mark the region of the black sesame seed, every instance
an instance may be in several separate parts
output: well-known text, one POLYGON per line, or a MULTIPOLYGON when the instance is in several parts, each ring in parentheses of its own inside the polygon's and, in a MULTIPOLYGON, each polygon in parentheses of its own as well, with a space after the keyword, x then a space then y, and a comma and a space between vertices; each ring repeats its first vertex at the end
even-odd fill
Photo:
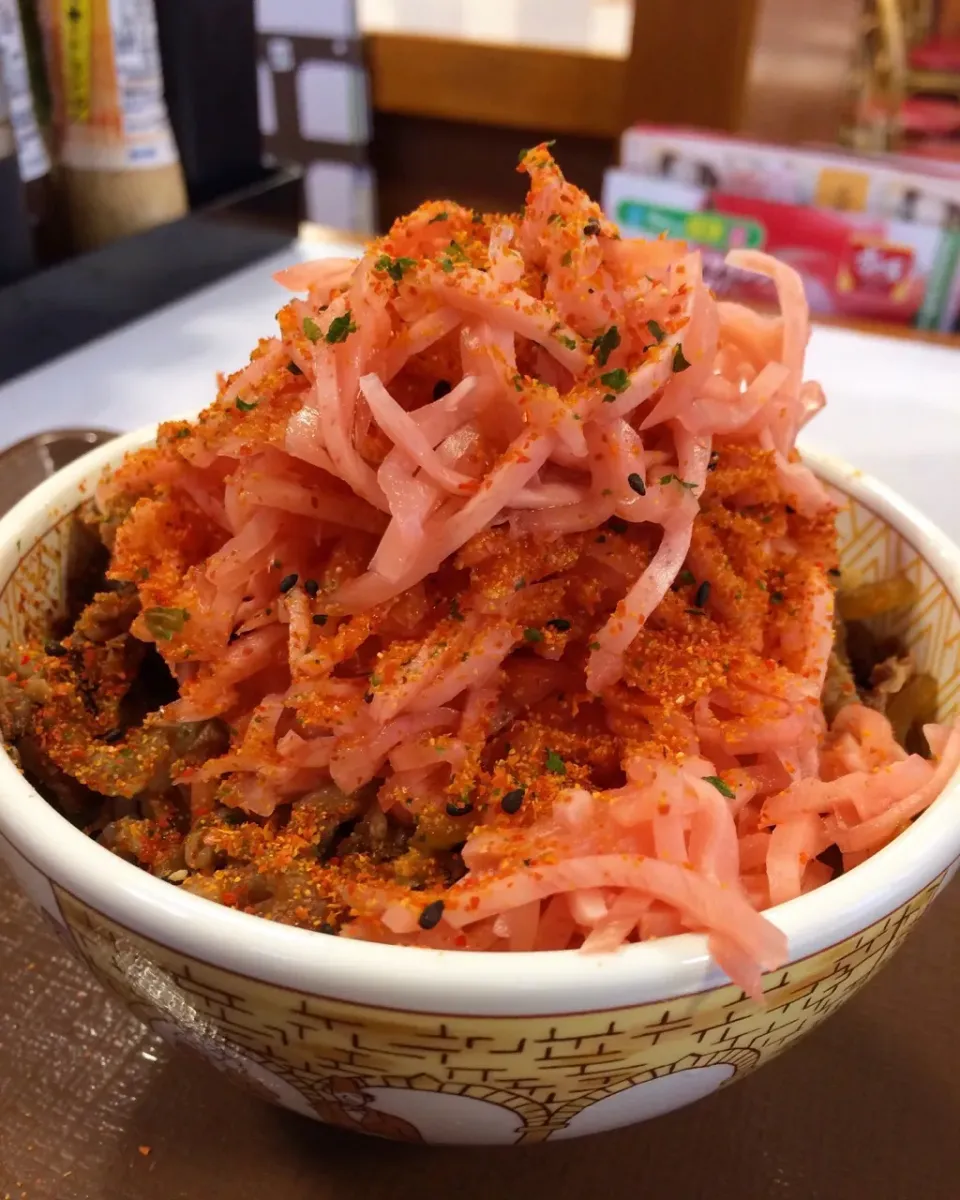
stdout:
POLYGON ((568 619, 560 618, 555 618, 547 621, 545 625, 559 632, 567 632, 571 627, 571 623, 568 619))
POLYGON ((363 699, 364 703, 370 704, 374 700, 374 696, 372 692, 368 692, 364 694, 363 699))
POLYGON ((291 360, 287 365, 287 369, 293 376, 302 376, 303 372, 295 362, 291 360))
POLYGON ((279 587, 279 591, 282 593, 286 593, 293 589, 296 585, 298 580, 298 575, 295 573, 291 573, 283 578, 280 582, 279 587))
POLYGON ((453 817, 459 817, 467 815, 474 810, 473 803, 469 800, 464 800, 459 802, 455 801, 448 802, 446 805, 446 813, 453 817))
POLYGON ((586 236, 596 236, 600 234, 601 228, 599 222, 592 220, 583 226, 583 234, 586 236))
POLYGON ((627 481, 630 487, 640 496, 644 496, 646 492, 645 482, 640 474, 636 473, 631 473, 628 477, 627 481))
POLYGON ((448 394, 452 391, 452 386, 448 380, 441 379, 434 385, 433 392, 433 397, 434 401, 439 400, 448 394))
POLYGON ((46 641, 45 648, 45 652, 48 656, 57 657, 63 657, 68 653, 67 649, 59 642, 54 640, 46 641))
POLYGON ((699 586, 695 595, 694 603, 697 608, 704 608, 709 598, 711 585, 709 580, 704 580, 699 586))
POLYGON ((841 571, 836 568, 828 569, 827 574, 838 579, 841 575, 841 571))
POLYGON ((795 515, 797 510, 790 504, 785 505, 785 510, 788 515, 795 515))
POLYGON ((312 618, 313 625, 324 626, 327 622, 328 618, 327 614, 315 614, 312 618))
POLYGON ((712 451, 709 460, 707 469, 710 471, 715 471, 719 461, 719 453, 716 451, 712 451))
POLYGON ((114 728, 103 735, 103 741, 110 745, 118 744, 124 737, 124 730, 120 728, 114 728))
POLYGON ((313 598, 318 594, 319 588, 319 582, 313 579, 307 579, 304 583, 304 590, 309 597, 313 598))
POLYGON ((441 898, 427 905, 422 911, 419 918, 419 926, 424 930, 428 931, 432 929, 438 924, 442 917, 444 909, 444 902, 441 898))
POLYGON ((515 815, 519 810, 525 797, 525 791, 521 788, 517 788, 509 791, 504 795, 501 801, 501 810, 509 815, 515 815))
POLYGON ((336 927, 328 922, 323 922, 318 926, 318 931, 323 934, 336 936, 337 932, 336 927))
POLYGON ((628 528, 628 523, 618 516, 613 516, 608 521, 608 526, 610 530, 618 534, 626 533, 628 528))

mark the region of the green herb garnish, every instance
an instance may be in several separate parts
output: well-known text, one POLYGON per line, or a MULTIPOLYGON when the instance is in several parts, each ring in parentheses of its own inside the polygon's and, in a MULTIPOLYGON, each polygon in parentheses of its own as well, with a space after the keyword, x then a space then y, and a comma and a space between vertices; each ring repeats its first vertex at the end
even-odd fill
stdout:
POLYGON ((735 799, 736 794, 723 779, 718 776, 703 777, 704 781, 710 784, 714 787, 727 799, 735 799))
POLYGON ((546 756, 545 767, 548 772, 557 775, 566 775, 566 766, 563 759, 555 751, 549 750, 546 756))
POLYGON ((311 317, 304 318, 302 327, 305 334, 311 342, 316 343, 319 339, 321 335, 319 327, 311 317))
POLYGON ((682 347, 678 342, 675 348, 673 359, 673 369, 676 374, 689 368, 692 364, 685 358, 682 347))
POLYGON ((623 368, 618 368, 600 375, 600 383, 605 387, 618 394, 626 390, 629 384, 629 377, 627 371, 623 368))
POLYGON ((523 634, 524 640, 530 643, 538 643, 544 641, 544 634, 538 629, 530 627, 524 629, 523 634))
POLYGON ((661 477, 659 481, 661 485, 665 486, 674 481, 686 490, 696 490, 697 485, 693 482, 683 480, 675 474, 668 474, 661 477))
POLYGON ((235 404, 237 409, 243 412, 248 412, 254 410, 258 405, 257 401, 248 402, 241 399, 242 398, 237 398, 235 404))
POLYGON ((343 315, 335 318, 331 321, 325 336, 325 341, 329 344, 343 343, 350 334, 356 332, 357 327, 352 317, 352 312, 348 309, 343 315))
POLYGON ((382 255, 374 264, 375 269, 383 271, 396 282, 400 282, 405 272, 416 267, 416 260, 408 257, 400 257, 393 259, 386 255, 382 255))
POLYGON ((603 333, 593 340, 592 348, 600 366, 605 366, 611 353, 622 344, 617 325, 612 325, 603 333))
POLYGON ((153 607, 145 610, 143 614, 145 624, 150 632, 157 640, 171 641, 175 634, 181 632, 190 614, 185 609, 169 607, 153 607))

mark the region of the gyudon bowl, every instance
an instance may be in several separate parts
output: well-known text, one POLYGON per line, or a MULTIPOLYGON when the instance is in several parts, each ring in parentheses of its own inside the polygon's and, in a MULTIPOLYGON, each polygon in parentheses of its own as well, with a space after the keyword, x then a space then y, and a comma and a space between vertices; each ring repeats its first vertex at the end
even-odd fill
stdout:
MULTIPOLYGON (((749 998, 712 964, 704 936, 689 934, 629 945, 608 955, 563 952, 470 954, 354 941, 275 923, 194 896, 111 854, 74 826, 34 789, 5 752, 0 757, 0 850, 18 881, 95 975, 165 1039, 197 1049, 237 1082, 293 1110, 342 1127, 411 1141, 521 1143, 565 1138, 636 1122, 691 1102, 754 1069, 816 1025, 882 965, 951 876, 960 852, 960 783, 954 777, 930 809, 872 858, 809 894, 767 912, 789 940, 789 962, 763 977, 764 1003, 749 998)), ((960 686, 960 553, 932 525, 882 486, 839 464, 813 458, 810 464, 844 502, 838 518, 843 570, 866 580, 906 573, 922 599, 894 630, 939 686, 941 721, 954 711, 960 686)), ((141 432, 94 451, 37 489, 0 522, 0 648, 20 644, 64 609, 74 515, 106 470, 154 435, 141 432)))

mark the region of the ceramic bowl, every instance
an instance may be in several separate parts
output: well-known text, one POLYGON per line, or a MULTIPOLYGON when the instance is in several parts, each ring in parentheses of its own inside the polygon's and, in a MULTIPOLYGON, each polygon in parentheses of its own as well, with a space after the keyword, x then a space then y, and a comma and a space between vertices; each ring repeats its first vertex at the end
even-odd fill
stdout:
MULTIPOLYGON (((693 934, 637 945, 605 957, 566 952, 534 954, 466 954, 367 944, 282 926, 196 898, 113 856, 69 824, 28 785, 5 754, 0 754, 0 850, 21 884, 102 983, 164 1038, 200 1052, 238 1082, 290 1109, 344 1128, 417 1142, 525 1143, 562 1139, 636 1122, 690 1103, 757 1068, 823 1020, 885 962, 954 872, 960 852, 960 780, 954 779, 932 808, 884 850, 848 874, 768 914, 789 936, 790 962, 764 978, 765 1005, 751 1001, 710 964, 704 938, 693 934)), ((837 463, 815 459, 813 466, 847 501, 840 520, 844 567, 864 579, 905 571, 918 587, 921 600, 899 630, 925 670, 939 677, 943 718, 956 708, 960 691, 960 550, 886 488, 837 463)), ((0 522, 0 644, 17 642, 63 602, 65 552, 73 513, 105 469, 152 435, 129 436, 89 454, 42 485, 0 522)))

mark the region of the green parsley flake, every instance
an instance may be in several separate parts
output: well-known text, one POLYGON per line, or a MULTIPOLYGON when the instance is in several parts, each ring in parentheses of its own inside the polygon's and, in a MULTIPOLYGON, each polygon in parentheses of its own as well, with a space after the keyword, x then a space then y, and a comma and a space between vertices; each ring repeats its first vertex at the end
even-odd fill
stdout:
POLYGON ((593 340, 592 348, 601 367, 606 365, 611 353, 620 346, 622 342, 617 325, 612 325, 603 333, 593 340))
POLYGON ((572 263, 572 250, 567 250, 564 254, 561 259, 561 266, 565 267, 569 267, 572 263))
POLYGON ((713 786, 727 799, 735 799, 736 793, 723 779, 718 776, 707 776, 702 779, 713 786))
POLYGON ((449 214, 445 209, 429 220, 428 224, 431 224, 441 222, 448 220, 449 214))
POLYGON ((249 412, 257 408, 258 402, 256 401, 248 402, 238 397, 235 402, 236 408, 243 412, 249 412))
POLYGON ((145 624, 152 635, 159 641, 171 641, 174 635, 182 630, 190 615, 185 609, 168 607, 153 607, 145 610, 143 614, 145 624))
POLYGON ((446 273, 451 273, 454 268, 454 264, 450 258, 446 257, 442 257, 439 261, 440 268, 446 273))
POLYGON ((319 327, 311 317, 304 318, 302 327, 305 334, 311 342, 316 343, 319 339, 321 335, 319 327))
POLYGON ((577 342, 572 338, 565 335, 558 335, 557 340, 566 347, 571 350, 577 350, 577 342))
POLYGON ((457 621, 464 621, 465 617, 460 608, 458 598, 454 597, 450 604, 450 616, 457 621))
POLYGON ((600 375, 600 384, 618 394, 626 390, 629 384, 629 377, 627 371, 623 368, 618 368, 600 375))
POLYGON ((556 752, 549 750, 546 756, 545 767, 547 771, 553 774, 561 776, 566 775, 566 766, 563 759, 556 752))
POLYGON ((416 267, 416 260, 408 257, 400 257, 393 259, 386 255, 382 255, 374 264, 375 269, 383 271, 387 274, 396 282, 400 282, 405 272, 416 267))
POLYGON ((538 643, 544 641, 544 634, 538 629, 529 627, 524 629, 523 634, 524 640, 530 643, 538 643))
POLYGON ((678 342, 675 348, 673 359, 673 369, 676 374, 689 368, 692 364, 685 358, 682 347, 678 342))
POLYGON ((357 328, 352 317, 352 312, 348 309, 343 315, 332 320, 325 335, 325 341, 330 344, 343 343, 351 333, 355 333, 357 328))
POLYGON ((658 344, 662 342, 665 336, 665 332, 658 322, 651 320, 647 322, 650 332, 658 344))
POLYGON ((675 474, 668 474, 661 477, 659 481, 661 485, 665 486, 673 482, 678 483, 684 490, 696 490, 697 485, 693 482, 683 480, 675 474))

